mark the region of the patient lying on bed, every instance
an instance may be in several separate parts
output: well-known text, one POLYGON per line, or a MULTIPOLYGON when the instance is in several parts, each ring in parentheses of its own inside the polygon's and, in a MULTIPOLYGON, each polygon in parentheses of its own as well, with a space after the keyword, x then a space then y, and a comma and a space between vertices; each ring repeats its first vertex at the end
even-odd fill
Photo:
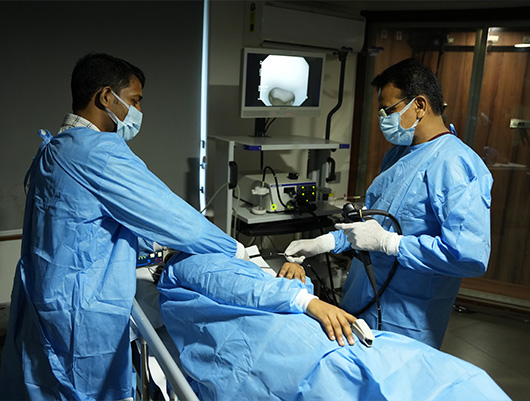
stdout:
POLYGON ((193 380, 193 386, 201 400, 464 400, 509 400, 507 396, 484 371, 466 362, 430 347, 418 341, 393 333, 376 331, 373 345, 370 349, 358 341, 353 345, 341 345, 336 341, 332 341, 319 322, 305 313, 297 300, 297 296, 303 288, 312 293, 310 279, 305 284, 295 279, 275 278, 253 263, 219 254, 191 255, 180 253, 172 257, 167 263, 158 285, 162 318, 179 351, 182 365, 186 372, 193 380))

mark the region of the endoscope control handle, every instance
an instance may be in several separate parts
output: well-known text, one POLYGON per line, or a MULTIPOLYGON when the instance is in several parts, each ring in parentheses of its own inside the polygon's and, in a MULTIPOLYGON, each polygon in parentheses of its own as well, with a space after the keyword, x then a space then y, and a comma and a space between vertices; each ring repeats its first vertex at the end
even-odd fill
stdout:
MULTIPOLYGON (((373 219, 370 217, 363 217, 360 210, 355 207, 352 203, 348 203, 343 206, 342 213, 343 220, 348 223, 359 222, 364 220, 373 219)), ((362 262, 366 265, 370 264, 370 256, 368 251, 358 251, 360 255, 362 262)))
POLYGON ((343 205, 342 212, 342 217, 344 221, 349 223, 362 221, 360 210, 355 207, 352 203, 347 203, 343 205))

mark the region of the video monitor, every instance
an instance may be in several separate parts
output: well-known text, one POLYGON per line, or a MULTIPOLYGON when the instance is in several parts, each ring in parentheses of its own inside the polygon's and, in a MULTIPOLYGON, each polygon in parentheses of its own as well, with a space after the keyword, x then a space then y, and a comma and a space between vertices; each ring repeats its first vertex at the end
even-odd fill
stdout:
POLYGON ((304 116, 313 117, 320 116, 323 73, 325 58, 325 53, 317 53, 280 49, 244 48, 242 52, 241 75, 241 118, 271 118, 304 116))

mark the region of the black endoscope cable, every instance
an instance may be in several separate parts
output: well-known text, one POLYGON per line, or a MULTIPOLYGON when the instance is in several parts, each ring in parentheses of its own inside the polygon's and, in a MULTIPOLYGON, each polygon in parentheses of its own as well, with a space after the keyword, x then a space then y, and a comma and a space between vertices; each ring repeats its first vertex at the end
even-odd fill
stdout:
MULTIPOLYGON (((334 287, 333 281, 333 277, 331 267, 331 262, 328 253, 325 253, 326 262, 330 283, 330 289, 331 295, 327 294, 327 289, 324 283, 316 271, 306 259, 301 264, 307 272, 308 269, 312 271, 314 275, 318 282, 320 289, 326 298, 327 302, 336 306, 338 306, 338 302, 336 296, 336 291, 334 287)), ((305 203, 301 202, 295 202, 293 209, 289 212, 307 213, 311 215, 315 219, 319 226, 318 227, 322 236, 324 233, 324 229, 322 225, 322 222, 313 209, 309 207, 305 203)))
POLYGON ((288 208, 284 203, 282 200, 279 188, 279 185, 277 177, 275 172, 270 166, 266 166, 263 168, 262 185, 263 187, 265 183, 266 170, 269 169, 271 172, 275 181, 278 199, 281 205, 287 210, 288 208))
MULTIPOLYGON (((388 286, 396 271, 398 266, 398 262, 396 258, 387 278, 380 289, 378 290, 372 263, 371 264, 371 259, 368 251, 358 251, 359 258, 363 264, 374 292, 374 297, 362 308, 352 314, 359 315, 367 310, 375 303, 377 304, 378 322, 378 330, 381 330, 382 322, 382 315, 380 301, 381 296, 388 286)), ((400 235, 402 235, 401 227, 396 218, 386 211, 375 209, 367 209, 363 210, 356 209, 354 205, 350 203, 343 205, 342 216, 346 222, 360 222, 366 217, 377 215, 381 215, 387 217, 392 221, 396 228, 396 232, 400 235)))
MULTIPOLYGON (((279 202, 284 208, 286 212, 290 212, 297 211, 301 213, 309 213, 314 217, 319 224, 319 229, 322 236, 324 232, 321 221, 313 210, 300 203, 296 202, 295 206, 292 209, 285 205, 281 197, 278 180, 275 172, 273 168, 267 165, 262 169, 262 186, 264 186, 266 173, 268 169, 272 174, 276 185, 276 189, 279 202)), ((334 287, 333 278, 331 267, 331 261, 327 252, 325 255, 329 278, 331 295, 326 294, 329 303, 339 306, 336 296, 336 291, 334 287)), ((319 282, 320 287, 324 289, 326 288, 320 277, 309 263, 302 264, 302 266, 306 265, 314 274, 319 282)))
MULTIPOLYGON (((330 283, 331 296, 330 303, 335 304, 333 305, 338 306, 338 302, 336 298, 335 290, 333 281, 333 277, 331 267, 331 262, 329 256, 329 255, 326 251, 325 255, 327 266, 330 283)), ((314 211, 310 210, 305 210, 306 212, 311 214, 316 220, 319 224, 319 228, 321 235, 324 235, 324 230, 322 224, 322 223, 314 211)))
POLYGON ((301 266, 307 271, 309 270, 312 272, 319 287, 319 298, 331 304, 335 303, 335 307, 337 304, 334 293, 333 292, 331 298, 328 293, 328 289, 325 284, 321 277, 320 277, 316 271, 308 261, 309 260, 305 259, 301 262, 301 266))

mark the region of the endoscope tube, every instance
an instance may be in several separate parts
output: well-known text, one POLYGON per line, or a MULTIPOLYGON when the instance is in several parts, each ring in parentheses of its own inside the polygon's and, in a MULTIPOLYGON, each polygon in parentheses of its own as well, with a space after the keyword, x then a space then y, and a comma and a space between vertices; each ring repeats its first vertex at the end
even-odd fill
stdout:
POLYGON ((366 209, 360 211, 361 217, 362 219, 366 216, 381 215, 389 218, 393 223, 396 229, 396 232, 400 235, 402 235, 402 232, 401 227, 399 223, 395 217, 389 213, 385 211, 376 209, 366 209))
MULTIPOLYGON (((372 263, 369 252, 365 251, 358 251, 359 257, 364 266, 371 285, 374 291, 374 296, 370 302, 358 311, 353 313, 355 316, 365 312, 367 310, 375 303, 377 304, 378 318, 378 329, 381 330, 382 322, 382 316, 381 307, 379 299, 389 284, 397 269, 398 263, 396 259, 387 278, 380 289, 378 290, 372 263)), ((398 234, 402 235, 401 226, 395 217, 386 211, 375 209, 357 209, 353 204, 349 203, 344 205, 342 215, 345 221, 352 222, 360 222, 366 217, 377 215, 381 215, 389 218, 393 223, 398 234)))

